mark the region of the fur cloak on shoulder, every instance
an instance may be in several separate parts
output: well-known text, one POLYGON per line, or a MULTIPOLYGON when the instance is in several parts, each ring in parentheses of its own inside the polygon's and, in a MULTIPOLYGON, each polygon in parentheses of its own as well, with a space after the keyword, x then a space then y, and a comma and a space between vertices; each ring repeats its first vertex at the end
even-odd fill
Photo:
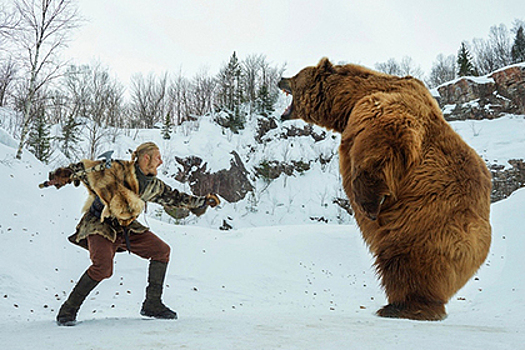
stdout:
MULTIPOLYGON (((99 197, 104 206, 100 219, 102 223, 106 217, 112 217, 116 218, 121 226, 127 226, 135 220, 140 215, 143 210, 145 205, 143 200, 139 197, 139 184, 135 172, 135 161, 114 160, 110 168, 106 168, 100 171, 86 172, 81 181, 86 185, 90 195, 84 206, 84 211, 88 210, 97 196, 99 197)), ((82 162, 85 169, 89 169, 103 162, 84 159, 82 162)))

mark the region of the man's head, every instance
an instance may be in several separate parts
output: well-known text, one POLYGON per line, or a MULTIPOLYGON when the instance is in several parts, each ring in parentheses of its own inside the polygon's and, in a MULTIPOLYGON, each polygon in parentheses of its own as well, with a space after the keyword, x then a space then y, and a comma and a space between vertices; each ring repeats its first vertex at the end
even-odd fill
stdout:
POLYGON ((146 175, 157 175, 157 170, 159 166, 163 163, 161 156, 160 151, 158 147, 155 143, 151 142, 147 142, 138 146, 136 150, 132 153, 132 160, 136 161, 140 168, 142 172, 146 175))

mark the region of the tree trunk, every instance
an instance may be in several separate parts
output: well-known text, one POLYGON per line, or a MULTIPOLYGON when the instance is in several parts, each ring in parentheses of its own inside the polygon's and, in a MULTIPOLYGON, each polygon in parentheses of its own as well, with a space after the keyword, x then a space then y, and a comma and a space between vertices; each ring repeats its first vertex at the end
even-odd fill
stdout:
MULTIPOLYGON (((22 153, 23 148, 27 134, 29 130, 29 126, 31 121, 31 109, 33 101, 35 94, 35 87, 36 73, 33 68, 31 73, 31 77, 28 94, 27 98, 24 104, 24 120, 22 129, 20 137, 20 141, 18 149, 16 155, 16 159, 21 159, 22 153)), ((36 56, 38 58, 38 50, 36 56)))

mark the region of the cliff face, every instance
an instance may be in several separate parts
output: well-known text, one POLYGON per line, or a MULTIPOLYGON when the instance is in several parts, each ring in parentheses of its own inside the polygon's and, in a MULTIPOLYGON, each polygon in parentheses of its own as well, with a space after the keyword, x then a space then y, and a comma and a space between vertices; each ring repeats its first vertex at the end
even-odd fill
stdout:
MULTIPOLYGON (((474 119, 475 120, 498 118, 506 114, 525 115, 525 62, 503 68, 483 77, 464 77, 437 87, 439 95, 437 99, 445 117, 449 121, 474 119)), ((493 177, 493 190, 491 199, 494 202, 505 198, 517 189, 525 186, 525 168, 523 159, 510 160, 508 166, 488 164, 493 177)))
POLYGON ((439 94, 438 101, 443 111, 445 118, 450 121, 456 120, 479 119, 492 119, 500 117, 506 114, 525 114, 525 63, 521 63, 501 69, 486 76, 482 77, 464 77, 437 87, 439 94))
POLYGON ((525 186, 525 162, 521 159, 517 160, 510 160, 509 163, 511 167, 506 169, 503 165, 491 165, 490 169, 492 176, 492 182, 493 186, 491 196, 491 201, 494 202, 507 198, 511 193, 520 188, 525 186))

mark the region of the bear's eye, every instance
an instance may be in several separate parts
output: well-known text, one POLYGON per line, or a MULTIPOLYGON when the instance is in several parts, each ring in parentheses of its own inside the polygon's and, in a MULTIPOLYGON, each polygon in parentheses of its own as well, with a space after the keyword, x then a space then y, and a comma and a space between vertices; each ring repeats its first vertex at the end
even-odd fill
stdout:
POLYGON ((314 68, 310 67, 308 67, 304 69, 291 80, 292 89, 294 92, 298 91, 302 91, 312 84, 314 77, 314 68))

